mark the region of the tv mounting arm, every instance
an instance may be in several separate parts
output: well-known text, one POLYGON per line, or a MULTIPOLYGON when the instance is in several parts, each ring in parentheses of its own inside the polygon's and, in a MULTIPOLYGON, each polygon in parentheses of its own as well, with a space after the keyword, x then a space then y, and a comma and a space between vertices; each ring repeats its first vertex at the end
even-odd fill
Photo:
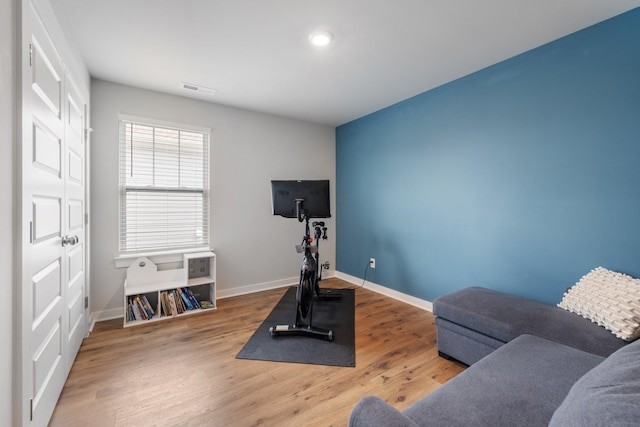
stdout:
POLYGON ((305 219, 305 215, 303 207, 304 198, 297 198, 296 200, 295 198, 296 206, 296 212, 298 221, 301 222, 305 219))

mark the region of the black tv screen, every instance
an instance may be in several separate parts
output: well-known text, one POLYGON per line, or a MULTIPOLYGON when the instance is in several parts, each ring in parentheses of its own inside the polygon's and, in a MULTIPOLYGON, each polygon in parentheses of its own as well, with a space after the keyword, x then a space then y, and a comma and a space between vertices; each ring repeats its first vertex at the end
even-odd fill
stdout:
POLYGON ((302 218, 298 215, 296 200, 300 201, 300 205, 302 209, 301 214, 307 218, 331 218, 330 209, 329 180, 271 180, 273 214, 288 218, 297 218, 302 222, 302 218))

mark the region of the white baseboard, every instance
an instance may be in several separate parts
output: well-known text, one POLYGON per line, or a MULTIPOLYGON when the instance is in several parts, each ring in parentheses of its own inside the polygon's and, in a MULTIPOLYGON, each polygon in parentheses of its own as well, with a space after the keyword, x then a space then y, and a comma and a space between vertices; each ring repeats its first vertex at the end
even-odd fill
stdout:
MULTIPOLYGON (((292 278, 256 284, 240 287, 222 290, 218 289, 216 291, 216 299, 221 299, 244 295, 257 292, 296 285, 299 280, 296 278, 292 278)), ((93 324, 103 321, 111 320, 124 317, 124 309, 121 307, 119 308, 93 312, 91 314, 93 324)), ((93 330, 93 325, 90 326, 93 330)))
MULTIPOLYGON (((221 299, 244 295, 257 292, 280 288, 284 287, 295 286, 299 283, 299 277, 291 277, 293 278, 282 279, 274 281, 261 283, 240 287, 236 287, 228 289, 216 289, 216 299, 221 299)), ((328 278, 335 277, 335 271, 329 270, 323 274, 323 279, 328 278)))
MULTIPOLYGON (((123 307, 114 309, 110 309, 101 311, 92 312, 91 315, 93 323, 103 321, 110 320, 118 318, 124 318, 124 311, 123 307)), ((93 327, 90 328, 93 329, 93 327)))
MULTIPOLYGON (((431 312, 433 311, 433 307, 432 302, 415 297, 374 283, 366 280, 363 287, 386 296, 422 309, 431 312)), ((360 278, 336 271, 334 276, 358 286, 362 285, 363 280, 360 278)))
MULTIPOLYGON (((280 288, 294 286, 298 283, 298 277, 283 279, 227 289, 216 289, 216 299, 222 299, 249 294, 257 292, 280 288)), ((432 302, 420 299, 374 283, 366 280, 364 287, 370 290, 422 309, 432 312, 432 302)), ((92 320, 91 329, 96 322, 110 320, 124 317, 123 308, 116 308, 91 313, 92 320)), ((362 285, 362 279, 357 277, 340 272, 330 270, 322 276, 326 278, 336 277, 358 286, 362 285)))
POLYGON ((87 335, 85 336, 89 336, 89 335, 93 330, 95 326, 96 321, 92 313, 89 316, 88 322, 88 326, 87 335))
POLYGON ((293 278, 282 279, 274 281, 255 284, 227 289, 216 289, 216 299, 223 299, 268 290, 297 285, 299 279, 295 277, 293 278))

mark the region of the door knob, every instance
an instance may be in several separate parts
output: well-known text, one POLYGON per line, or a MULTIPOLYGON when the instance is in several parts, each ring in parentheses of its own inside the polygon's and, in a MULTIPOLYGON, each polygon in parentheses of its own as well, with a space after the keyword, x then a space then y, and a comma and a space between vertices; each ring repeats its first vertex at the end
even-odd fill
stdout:
POLYGON ((78 236, 71 236, 67 235, 62 238, 62 246, 71 245, 76 245, 79 241, 79 240, 78 236))

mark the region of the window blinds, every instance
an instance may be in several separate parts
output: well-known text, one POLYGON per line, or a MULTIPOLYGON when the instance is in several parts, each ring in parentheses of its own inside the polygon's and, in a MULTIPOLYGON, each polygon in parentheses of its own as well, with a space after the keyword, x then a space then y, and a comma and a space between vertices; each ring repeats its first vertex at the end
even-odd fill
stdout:
POLYGON ((120 119, 120 252, 166 251, 209 246, 209 133, 143 123, 120 119))

